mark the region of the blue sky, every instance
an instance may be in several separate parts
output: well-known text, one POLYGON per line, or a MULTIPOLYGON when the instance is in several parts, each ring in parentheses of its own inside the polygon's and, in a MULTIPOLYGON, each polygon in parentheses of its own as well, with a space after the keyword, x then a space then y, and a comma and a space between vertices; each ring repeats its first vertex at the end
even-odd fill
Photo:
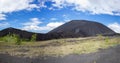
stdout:
POLYGON ((3 29, 8 27, 12 27, 24 30, 41 33, 46 33, 51 30, 69 21, 74 20, 87 20, 99 22, 107 26, 116 32, 120 33, 120 5, 119 7, 120 1, 118 0, 110 0, 107 2, 104 0, 0 0, 0 29, 3 29))

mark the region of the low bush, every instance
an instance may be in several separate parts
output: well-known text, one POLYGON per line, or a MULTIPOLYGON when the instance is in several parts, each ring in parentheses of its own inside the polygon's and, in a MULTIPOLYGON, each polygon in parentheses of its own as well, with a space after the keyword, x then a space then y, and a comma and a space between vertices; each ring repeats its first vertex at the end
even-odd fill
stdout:
POLYGON ((34 34, 33 34, 31 38, 31 42, 35 42, 36 40, 36 36, 38 35, 34 34))
POLYGON ((15 44, 20 45, 22 41, 21 40, 18 35, 14 34, 9 34, 5 36, 0 38, 0 41, 7 42, 15 42, 15 44))

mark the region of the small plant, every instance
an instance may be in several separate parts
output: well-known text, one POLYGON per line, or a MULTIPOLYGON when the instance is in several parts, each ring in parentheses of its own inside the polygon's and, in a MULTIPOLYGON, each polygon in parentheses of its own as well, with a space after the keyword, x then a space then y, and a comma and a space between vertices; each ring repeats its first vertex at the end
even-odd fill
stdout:
POLYGON ((2 37, 2 41, 6 42, 10 42, 11 37, 9 36, 11 35, 7 35, 7 36, 2 37))
POLYGON ((101 40, 103 37, 103 35, 101 34, 97 34, 97 35, 101 40))
POLYGON ((105 39, 105 42, 109 42, 109 38, 107 36, 105 39))
POLYGON ((38 35, 34 34, 33 34, 31 38, 31 42, 37 41, 36 40, 36 36, 38 35))
POLYGON ((16 39, 17 39, 15 43, 17 44, 15 45, 21 45, 22 41, 19 36, 16 35, 16 39))

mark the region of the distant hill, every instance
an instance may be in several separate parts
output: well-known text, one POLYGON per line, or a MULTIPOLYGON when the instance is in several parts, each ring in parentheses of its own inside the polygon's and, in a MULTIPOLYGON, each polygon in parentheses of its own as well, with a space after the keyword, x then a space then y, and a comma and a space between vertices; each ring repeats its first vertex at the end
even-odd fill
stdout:
POLYGON ((50 34, 60 34, 60 37, 82 37, 95 36, 100 34, 103 35, 111 35, 109 36, 116 34, 116 33, 104 25, 100 23, 91 21, 83 20, 73 20, 71 21, 66 23, 56 28, 49 32, 47 33, 50 34))
POLYGON ((84 37, 95 36, 100 34, 101 35, 111 36, 116 35, 116 33, 104 25, 100 23, 91 21, 83 20, 73 20, 71 21, 66 23, 56 28, 45 34, 42 33, 38 33, 30 32, 18 29, 12 28, 12 27, 4 29, 0 31, 0 37, 7 36, 5 35, 12 34, 17 34, 21 38, 30 40, 33 34, 36 34, 37 36, 36 40, 38 41, 43 40, 56 39, 61 38, 65 38, 80 37, 84 37))
POLYGON ((36 40, 42 40, 42 38, 39 38, 39 37, 42 37, 44 34, 41 34, 41 33, 34 33, 34 32, 29 32, 24 30, 20 30, 20 29, 12 28, 12 27, 7 28, 0 31, 0 37, 2 37, 8 35, 8 34, 15 34, 18 35, 19 37, 23 39, 27 39, 30 40, 33 34, 37 34, 37 37, 38 37, 36 40), (39 39, 38 38, 39 38, 39 39))

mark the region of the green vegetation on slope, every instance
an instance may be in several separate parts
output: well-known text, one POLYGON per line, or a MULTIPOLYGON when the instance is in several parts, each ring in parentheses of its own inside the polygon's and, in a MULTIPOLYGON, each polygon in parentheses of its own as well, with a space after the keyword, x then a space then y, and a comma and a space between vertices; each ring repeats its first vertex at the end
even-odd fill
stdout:
POLYGON ((13 56, 21 56, 28 57, 43 56, 63 56, 71 54, 84 54, 96 52, 100 50, 101 49, 105 49, 110 47, 115 46, 120 44, 120 37, 89 37, 85 38, 75 38, 61 39, 57 39, 45 41, 33 42, 22 42, 22 44, 20 45, 16 45, 15 43, 11 42, 0 42, 0 53, 5 54, 5 53, 9 54, 13 56))
POLYGON ((0 36, 0 41, 3 42, 13 42, 17 45, 20 45, 22 41, 19 37, 18 35, 14 34, 8 34, 7 36, 1 37, 0 36))
POLYGON ((3 42, 15 43, 17 45, 21 45, 23 41, 24 42, 35 42, 36 40, 36 34, 33 34, 31 38, 31 40, 23 39, 21 39, 18 35, 14 34, 9 34, 3 37, 0 37, 0 41, 3 42))

